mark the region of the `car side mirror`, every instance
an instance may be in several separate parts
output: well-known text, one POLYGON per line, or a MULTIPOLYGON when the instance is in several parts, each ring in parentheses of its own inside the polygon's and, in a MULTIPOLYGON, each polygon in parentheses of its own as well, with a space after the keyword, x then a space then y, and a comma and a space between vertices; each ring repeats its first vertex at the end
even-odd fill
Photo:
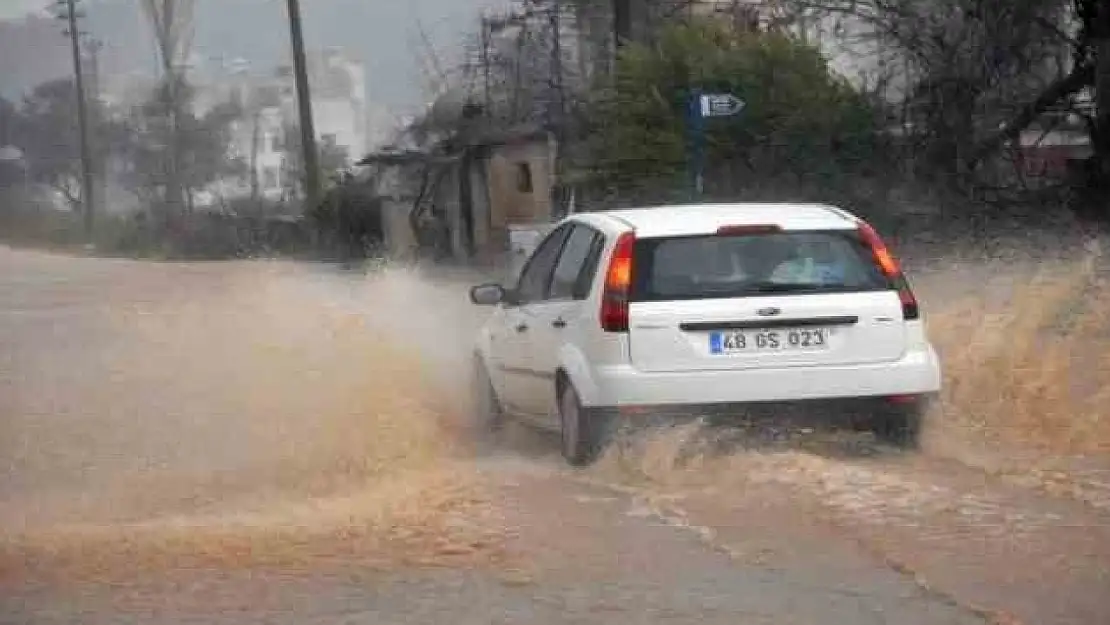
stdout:
POLYGON ((505 302, 508 298, 508 293, 505 288, 498 284, 486 284, 477 286, 471 288, 469 293, 471 302, 480 306, 494 306, 500 303, 505 302))

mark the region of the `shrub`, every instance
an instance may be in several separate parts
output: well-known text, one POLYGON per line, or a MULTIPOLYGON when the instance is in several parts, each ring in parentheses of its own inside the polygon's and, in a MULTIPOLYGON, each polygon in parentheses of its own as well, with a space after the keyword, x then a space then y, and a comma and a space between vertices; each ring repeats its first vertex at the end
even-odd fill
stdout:
POLYGON ((872 175, 883 158, 876 112, 862 95, 833 73, 818 50, 783 33, 738 32, 711 21, 669 27, 655 46, 631 45, 624 49, 618 61, 614 83, 593 103, 589 116, 591 167, 596 183, 630 193, 669 194, 684 187, 686 165, 685 104, 692 90, 733 93, 747 103, 740 116, 707 120, 706 189, 709 195, 734 197, 746 195, 792 199, 812 188, 828 199, 829 189, 851 187, 840 183, 844 174, 872 175))

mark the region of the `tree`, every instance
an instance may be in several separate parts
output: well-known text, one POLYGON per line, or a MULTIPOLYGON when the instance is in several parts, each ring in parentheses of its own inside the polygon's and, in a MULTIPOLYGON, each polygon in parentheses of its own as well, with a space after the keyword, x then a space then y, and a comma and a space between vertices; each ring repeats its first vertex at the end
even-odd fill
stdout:
MULTIPOLYGON (((284 159, 282 178, 286 181, 286 193, 288 197, 295 197, 302 194, 304 181, 303 151, 301 147, 301 133, 297 126, 286 124, 283 129, 283 139, 282 143, 284 159)), ((348 168, 349 154, 346 147, 338 145, 333 141, 317 141, 318 153, 319 179, 330 182, 333 187, 348 168)), ((325 193, 330 189, 324 188, 325 193)))
POLYGON ((186 206, 191 206, 191 198, 195 192, 224 177, 246 175, 246 163, 229 156, 230 135, 233 122, 242 117, 242 110, 237 103, 231 102, 218 106, 199 116, 191 113, 194 91, 185 84, 172 88, 164 84, 156 89, 151 98, 135 111, 130 123, 131 133, 128 159, 131 165, 125 180, 141 199, 156 208, 165 225, 176 217, 178 212, 173 194, 179 191, 186 200, 186 206))
POLYGON ((712 120, 707 129, 707 192, 728 197, 749 192, 771 193, 823 184, 834 185, 839 176, 849 171, 866 173, 871 162, 882 157, 878 150, 875 113, 863 96, 831 72, 819 51, 780 33, 740 31, 716 22, 696 21, 664 27, 655 46, 631 44, 624 48, 617 62, 613 84, 595 103, 589 129, 593 158, 589 166, 602 185, 626 193, 652 195, 685 187, 686 145, 684 125, 687 98, 693 89, 732 93, 747 102, 743 114, 730 119, 712 120))
POLYGON ((189 96, 186 86, 184 66, 192 45, 193 23, 195 0, 143 0, 143 7, 151 26, 162 66, 163 87, 159 97, 164 105, 165 133, 168 149, 163 156, 162 163, 165 169, 163 200, 171 213, 181 212, 186 183, 182 178, 182 160, 181 147, 183 129, 178 121, 185 115, 184 102, 189 96))
POLYGON ((22 169, 24 165, 22 161, 22 151, 14 146, 18 127, 21 123, 19 111, 13 104, 4 98, 0 98, 0 194, 5 189, 15 186, 23 181, 22 169))
MULTIPOLYGON (((76 103, 74 82, 68 78, 41 84, 25 97, 19 112, 19 123, 13 132, 14 142, 23 149, 31 180, 46 185, 59 192, 75 210, 80 210, 82 177, 79 136, 76 120, 76 103)), ((103 117, 97 106, 90 110, 89 126, 93 143, 100 146, 103 153, 110 157, 120 154, 126 142, 126 129, 119 124, 103 117)))
POLYGON ((924 162, 935 174, 967 183, 981 171, 982 165, 1053 108, 1084 117, 1095 153, 1086 184, 1093 188, 1110 177, 1110 4, 1102 0, 868 0, 789 0, 798 16, 809 22, 852 23, 873 55, 896 55, 907 77, 905 105, 923 149, 924 162), (1078 94, 1090 92, 1095 100, 1094 115, 1076 107, 1078 94))
POLYGON ((0 97, 0 147, 14 143, 15 139, 16 129, 20 122, 19 112, 16 106, 12 103, 4 98, 0 97))

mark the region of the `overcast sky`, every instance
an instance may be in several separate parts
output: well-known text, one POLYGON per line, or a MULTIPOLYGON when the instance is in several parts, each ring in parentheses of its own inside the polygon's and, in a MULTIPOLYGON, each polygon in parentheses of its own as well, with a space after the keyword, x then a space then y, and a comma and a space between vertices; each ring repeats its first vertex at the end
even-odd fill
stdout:
POLYGON ((15 17, 19 17, 31 12, 36 12, 42 10, 46 5, 50 3, 49 0, 0 0, 0 19, 15 17))
MULTIPOLYGON (((0 19, 19 17, 34 12, 40 12, 46 7, 54 3, 54 0, 0 0, 0 19)), ((394 2, 407 5, 415 13, 419 13, 422 5, 444 5, 452 2, 418 0, 366 0, 367 3, 379 3, 394 2)), ((455 0, 454 4, 465 6, 480 6, 485 5, 496 6, 508 4, 508 0, 455 0)), ((305 11, 311 11, 312 0, 305 0, 302 4, 305 11)), ((202 2, 217 2, 220 0, 198 0, 202 2)), ((95 2, 98 0, 83 0, 87 2, 95 2)), ((137 5, 139 0, 135 0, 137 5)), ((276 4, 278 0, 273 0, 276 4)))
MULTIPOLYGON (((447 69, 463 60, 462 38, 477 34, 480 12, 485 7, 504 7, 510 0, 302 0, 307 44, 312 50, 338 45, 366 64, 370 100, 398 111, 421 105, 425 98, 423 88, 427 54, 419 36, 418 24, 423 26, 432 41, 441 64, 447 69)), ((258 71, 269 71, 288 57, 288 27, 284 0, 197 0, 195 52, 207 62, 240 57, 250 60, 258 71)), ((107 74, 153 68, 153 54, 139 0, 80 0, 91 9, 99 5, 102 9, 90 12, 92 19, 83 26, 93 32, 106 46, 102 54, 103 69, 107 74)), ((41 34, 19 42, 9 41, 0 57, 0 93, 12 97, 38 83, 65 75, 68 71, 68 49, 63 36, 42 41, 41 34)), ((54 4, 55 0, 0 0, 0 19, 19 17, 54 4)))

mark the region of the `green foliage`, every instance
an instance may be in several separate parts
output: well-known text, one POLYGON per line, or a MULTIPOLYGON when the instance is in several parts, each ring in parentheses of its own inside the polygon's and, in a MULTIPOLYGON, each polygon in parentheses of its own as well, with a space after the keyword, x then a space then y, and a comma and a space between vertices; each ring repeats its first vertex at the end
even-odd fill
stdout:
POLYGON ((16 138, 17 127, 21 125, 21 119, 18 109, 11 103, 0 96, 0 206, 7 204, 6 190, 19 185, 24 179, 23 151, 17 147, 13 150, 12 146, 16 138))
POLYGON ((19 116, 19 112, 15 105, 2 97, 0 97, 0 147, 10 144, 15 140, 15 131, 20 121, 19 116))
POLYGON ((357 181, 352 177, 344 177, 328 189, 322 201, 316 207, 309 207, 305 214, 308 220, 322 237, 322 242, 329 253, 334 253, 344 260, 372 257, 380 251, 384 241, 383 200, 372 192, 373 185, 357 181))
POLYGON ((142 198, 154 206, 168 202, 166 195, 172 183, 171 178, 177 171, 184 189, 196 191, 223 177, 247 175, 246 165, 242 160, 229 157, 231 124, 243 114, 235 103, 224 103, 197 115, 192 112, 193 90, 182 81, 172 93, 166 84, 161 85, 130 119, 128 157, 132 165, 124 181, 142 198))
MULTIPOLYGON (((300 129, 295 124, 286 124, 283 130, 284 171, 283 176, 291 196, 303 194, 304 175, 303 152, 300 129)), ((316 142, 319 176, 326 190, 333 188, 341 182, 347 172, 349 154, 347 147, 338 145, 333 141, 322 140, 316 142)))
MULTIPOLYGON (((75 85, 71 79, 61 79, 40 84, 26 96, 13 117, 10 139, 23 150, 31 181, 44 184, 61 193, 75 209, 79 206, 81 181, 80 138, 77 120, 75 85)), ((104 156, 118 156, 126 142, 126 130, 118 123, 106 117, 99 106, 87 106, 91 144, 104 156)))
POLYGON ((592 170, 605 186, 627 189, 651 185, 658 189, 682 188, 686 164, 685 103, 692 87, 707 92, 730 92, 746 101, 746 109, 738 117, 706 120, 708 184, 719 192, 781 179, 786 184, 795 184, 798 178, 830 179, 865 166, 875 153, 876 116, 864 97, 831 72, 820 52, 782 33, 738 32, 713 22, 696 22, 667 28, 655 46, 629 45, 618 58, 614 84, 594 103, 590 123, 592 170))

